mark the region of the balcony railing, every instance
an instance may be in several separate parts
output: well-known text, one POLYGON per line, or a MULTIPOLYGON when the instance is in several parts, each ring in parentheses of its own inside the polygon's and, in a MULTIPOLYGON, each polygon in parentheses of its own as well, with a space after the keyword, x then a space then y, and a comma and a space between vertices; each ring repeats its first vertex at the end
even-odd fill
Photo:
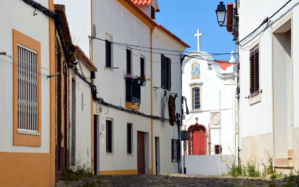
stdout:
POLYGON ((141 98, 140 89, 141 86, 140 83, 137 82, 141 80, 139 80, 130 78, 126 78, 126 102, 128 103, 132 103, 133 105, 137 105, 139 106, 141 102, 141 98))

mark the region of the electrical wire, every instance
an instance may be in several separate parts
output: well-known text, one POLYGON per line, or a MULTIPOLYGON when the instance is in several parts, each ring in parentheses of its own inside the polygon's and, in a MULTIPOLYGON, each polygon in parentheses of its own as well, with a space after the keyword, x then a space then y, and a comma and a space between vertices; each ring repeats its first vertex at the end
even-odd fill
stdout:
MULTIPOLYGON (((50 75, 39 72, 33 70, 25 67, 13 62, 1 57, 0 56, 0 61, 16 66, 21 69, 34 73, 39 74, 46 76, 48 76, 50 75)), ((50 72, 50 70, 42 67, 40 66, 34 65, 32 66, 37 66, 38 68, 46 70, 50 72)), ((54 74, 58 74, 60 73, 54 72, 54 74)), ((23 61, 27 62, 24 60, 23 60, 23 61)), ((7 57, 9 57, 8 55, 7 57)))
MULTIPOLYGON (((178 51, 170 49, 160 48, 153 48, 145 46, 135 45, 133 44, 123 43, 111 41, 112 44, 117 45, 123 47, 129 47, 136 50, 147 52, 151 52, 155 54, 161 54, 173 56, 177 56, 178 51), (177 52, 175 54, 171 53, 162 53, 161 51, 177 52), (156 49, 159 52, 155 52, 156 49)), ((227 52, 225 53, 208 53, 213 56, 225 55, 229 55, 232 54, 227 52)), ((89 36, 89 38, 94 39, 101 41, 106 41, 105 39, 94 37, 89 36)), ((187 54, 185 53, 184 53, 182 54, 187 54)), ((204 53, 203 56, 205 55, 204 53)))
POLYGON ((293 0, 290 0, 287 2, 273 14, 269 17, 266 17, 260 25, 250 33, 241 40, 240 41, 239 43, 243 42, 245 40, 254 33, 262 26, 266 23, 268 23, 268 21, 272 18, 278 13, 288 4, 293 0))

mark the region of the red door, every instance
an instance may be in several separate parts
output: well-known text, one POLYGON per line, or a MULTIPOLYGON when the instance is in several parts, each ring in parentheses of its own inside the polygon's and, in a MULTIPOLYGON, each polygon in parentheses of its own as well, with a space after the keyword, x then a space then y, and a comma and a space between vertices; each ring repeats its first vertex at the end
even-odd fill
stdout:
POLYGON ((206 143, 205 132, 205 128, 203 127, 197 127, 199 128, 195 128, 192 133, 192 145, 193 155, 206 155, 206 143))
POLYGON ((145 174, 145 154, 144 137, 144 133, 142 132, 137 132, 137 160, 138 174, 145 174))

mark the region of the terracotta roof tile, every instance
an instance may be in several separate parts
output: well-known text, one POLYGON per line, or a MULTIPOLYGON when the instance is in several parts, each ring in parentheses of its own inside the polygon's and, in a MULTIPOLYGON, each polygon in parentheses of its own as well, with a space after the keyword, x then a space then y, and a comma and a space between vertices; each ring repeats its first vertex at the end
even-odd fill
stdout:
POLYGON ((152 2, 152 0, 131 0, 134 4, 139 5, 150 5, 152 2))
MULTIPOLYGON (((221 69, 225 71, 227 71, 225 70, 233 64, 229 63, 229 61, 219 60, 214 60, 214 62, 220 64, 221 69)), ((236 63, 235 66, 237 66, 236 63)))

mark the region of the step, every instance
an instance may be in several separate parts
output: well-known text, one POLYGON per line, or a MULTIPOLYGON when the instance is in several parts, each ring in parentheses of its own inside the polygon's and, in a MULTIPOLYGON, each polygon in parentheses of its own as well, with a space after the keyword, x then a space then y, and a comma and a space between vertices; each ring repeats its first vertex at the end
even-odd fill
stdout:
POLYGON ((294 166, 284 165, 275 165, 274 168, 276 173, 279 173, 286 174, 286 175, 291 173, 291 172, 294 168, 294 166))

